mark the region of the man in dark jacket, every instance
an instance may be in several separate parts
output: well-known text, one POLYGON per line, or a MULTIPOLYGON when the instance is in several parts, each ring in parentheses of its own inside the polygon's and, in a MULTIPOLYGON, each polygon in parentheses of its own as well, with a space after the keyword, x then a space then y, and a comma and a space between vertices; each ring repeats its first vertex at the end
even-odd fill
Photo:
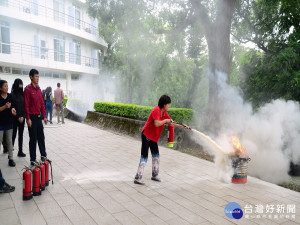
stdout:
POLYGON ((45 114, 45 108, 44 101, 42 97, 42 93, 40 87, 38 86, 39 78, 39 72, 35 69, 31 69, 29 75, 31 80, 31 84, 26 87, 24 91, 24 110, 27 123, 28 127, 30 141, 29 139, 30 156, 31 164, 36 160, 36 146, 38 141, 38 144, 41 156, 45 157, 47 156, 46 152, 44 130, 43 125, 41 119, 41 115, 43 116, 44 124, 47 125, 47 120, 45 114))

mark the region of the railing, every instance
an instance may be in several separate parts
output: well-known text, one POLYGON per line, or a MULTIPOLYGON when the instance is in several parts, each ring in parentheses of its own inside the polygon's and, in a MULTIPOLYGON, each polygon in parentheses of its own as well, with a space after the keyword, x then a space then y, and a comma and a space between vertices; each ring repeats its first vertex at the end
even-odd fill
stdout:
POLYGON ((46 18, 50 18, 54 21, 65 24, 66 23, 70 26, 82 30, 95 36, 98 37, 98 31, 97 27, 91 24, 81 20, 77 19, 76 18, 65 13, 60 12, 56 10, 38 4, 31 1, 19 0, 7 0, 3 6, 5 7, 9 7, 14 8, 23 13, 36 15, 37 16, 42 16, 46 18))
POLYGON ((35 46, 18 43, 11 42, 10 44, 0 42, 0 54, 9 54, 15 56, 25 57, 29 57, 37 59, 46 60, 56 62, 68 63, 71 64, 94 68, 101 68, 101 60, 89 57, 62 51, 58 51, 54 49, 49 49, 35 46))

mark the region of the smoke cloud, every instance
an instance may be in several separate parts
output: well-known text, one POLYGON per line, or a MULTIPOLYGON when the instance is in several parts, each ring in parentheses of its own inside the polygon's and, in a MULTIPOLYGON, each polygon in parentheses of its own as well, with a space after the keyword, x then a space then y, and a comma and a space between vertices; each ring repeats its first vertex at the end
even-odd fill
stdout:
POLYGON ((84 118, 86 115, 88 110, 94 110, 94 102, 99 101, 109 101, 114 102, 115 98, 115 85, 114 80, 111 76, 108 80, 104 75, 96 77, 94 76, 82 75, 78 80, 72 80, 71 87, 72 85, 72 91, 69 96, 67 104, 67 108, 76 114, 84 118))
MULTIPOLYGON (((258 109, 258 111, 254 112, 251 105, 243 100, 242 93, 238 88, 228 85, 226 81, 227 75, 217 71, 217 81, 220 88, 219 92, 219 96, 224 107, 220 107, 221 122, 220 133, 222 135, 213 138, 224 150, 227 153, 234 150, 227 137, 234 135, 240 137, 240 142, 245 149, 245 153, 251 158, 248 169, 249 174, 270 182, 277 183, 285 182, 289 180, 289 174, 288 176, 290 162, 300 163, 300 154, 299 150, 300 142, 300 106, 298 102, 292 101, 287 101, 279 99, 271 102, 258 109)), ((228 176, 231 172, 226 171, 227 169, 222 154, 221 155, 211 151, 216 157, 216 162, 219 169, 224 171, 228 176)))

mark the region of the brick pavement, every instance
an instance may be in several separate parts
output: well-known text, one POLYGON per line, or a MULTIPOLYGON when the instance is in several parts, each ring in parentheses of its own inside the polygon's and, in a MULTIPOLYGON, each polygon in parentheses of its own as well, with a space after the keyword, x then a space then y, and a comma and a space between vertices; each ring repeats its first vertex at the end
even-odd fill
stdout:
POLYGON ((49 158, 53 160, 54 178, 54 185, 50 185, 41 195, 29 201, 22 201, 22 172, 23 164, 29 162, 28 145, 28 133, 26 128, 24 135, 24 147, 27 158, 21 158, 15 157, 17 168, 10 168, 7 164, 7 155, 0 153, 0 167, 9 184, 16 185, 16 191, 9 194, 0 194, 0 225, 8 225, 21 224, 25 225, 44 224, 56 225, 73 224, 198 224, 211 224, 300 224, 300 193, 295 192, 249 176, 247 184, 225 184, 215 178, 216 170, 214 164, 204 160, 166 148, 160 147, 161 162, 160 171, 160 176, 163 182, 159 183, 150 180, 151 174, 151 158, 145 169, 145 186, 134 185, 133 180, 139 162, 141 142, 138 140, 67 120, 67 124, 61 127, 55 126, 45 128, 46 145, 49 158), (226 217, 224 213, 225 206, 232 201, 239 203, 245 213, 244 206, 253 206, 253 214, 248 213, 249 219, 232 220, 226 217), (296 214, 286 213, 276 213, 276 205, 296 205, 296 214), (254 214, 256 204, 265 207, 275 205, 275 213, 254 214), (274 217, 288 214, 290 218, 276 218, 274 217), (296 218, 291 218, 293 214, 296 218))

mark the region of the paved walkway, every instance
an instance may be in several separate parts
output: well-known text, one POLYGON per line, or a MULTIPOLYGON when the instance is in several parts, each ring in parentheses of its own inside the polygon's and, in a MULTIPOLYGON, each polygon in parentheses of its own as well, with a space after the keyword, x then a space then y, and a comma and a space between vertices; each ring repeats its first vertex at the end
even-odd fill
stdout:
MULTIPOLYGON (((0 153, 0 166, 4 175, 9 183, 16 186, 16 191, 9 194, 0 194, 0 225, 24 224, 33 225, 51 224, 55 225, 72 224, 198 224, 211 224, 300 224, 300 194, 248 176, 248 184, 226 184, 219 181, 214 177, 215 171, 214 164, 204 160, 166 148, 160 147, 161 159, 160 174, 163 182, 159 183, 150 180, 151 172, 151 159, 146 167, 145 174, 146 186, 138 186, 132 182, 139 162, 141 141, 118 135, 82 124, 67 120, 66 125, 59 127, 45 128, 47 152, 49 157, 54 163, 54 185, 50 185, 39 197, 35 197, 29 201, 22 201, 22 165, 30 160, 16 157, 17 168, 9 168, 7 164, 7 155, 0 153), (228 219, 224 213, 225 206, 232 201, 239 203, 244 211, 244 217, 239 220, 228 219), (255 213, 255 210, 263 209, 262 213, 255 213), (280 205, 284 212, 276 210, 280 205), (272 204, 275 209, 271 214, 272 204), (296 212, 292 211, 295 205, 296 212)), ((25 153, 28 153, 28 133, 26 128, 24 135, 25 139, 25 153)))

